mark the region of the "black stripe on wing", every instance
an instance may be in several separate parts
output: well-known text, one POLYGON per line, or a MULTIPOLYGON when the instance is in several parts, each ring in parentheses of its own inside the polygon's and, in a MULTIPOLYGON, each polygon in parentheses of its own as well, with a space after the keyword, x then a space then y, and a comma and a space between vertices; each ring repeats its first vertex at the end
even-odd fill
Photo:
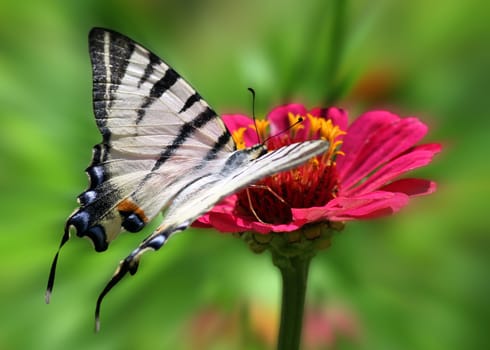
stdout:
POLYGON ((183 143, 202 127, 203 127, 209 122, 218 117, 216 113, 210 108, 206 106, 205 110, 189 122, 184 123, 180 128, 176 138, 174 138, 173 142, 164 149, 161 153, 159 158, 152 169, 152 172, 159 169, 177 150, 181 147, 183 143))
MULTIPOLYGON (((148 108, 159 98, 168 90, 175 84, 180 77, 178 73, 173 70, 172 68, 168 68, 165 72, 164 76, 153 85, 150 91, 150 95, 145 97, 143 102, 137 111, 138 118, 136 120, 136 124, 139 124, 144 117, 148 108)), ((151 65, 150 63, 147 67, 151 65)))
MULTIPOLYGON (((211 108, 207 107, 203 111, 190 121, 183 124, 180 128, 176 136, 173 140, 171 144, 167 145, 160 155, 158 159, 151 170, 139 184, 137 189, 133 194, 141 190, 151 177, 157 175, 157 170, 163 166, 167 160, 171 158, 185 142, 185 141, 191 137, 208 123, 219 117, 211 108)), ((210 160, 216 158, 218 152, 224 148, 228 144, 231 139, 231 135, 227 129, 225 129, 213 146, 209 149, 201 163, 195 165, 196 169, 201 168, 210 160)))
MULTIPOLYGON (((149 107, 177 83, 181 79, 179 74, 165 64, 156 55, 141 47, 133 41, 125 36, 109 30, 94 28, 89 35, 90 54, 92 62, 94 83, 93 88, 94 109, 96 120, 103 137, 103 142, 94 147, 92 163, 86 170, 90 180, 90 187, 78 197, 80 208, 68 219, 68 225, 74 225, 78 235, 88 235, 94 243, 96 250, 101 251, 107 249, 105 230, 98 222, 103 214, 111 210, 120 199, 122 194, 110 184, 106 182, 110 177, 110 171, 104 164, 108 159, 110 151, 110 140, 111 134, 106 125, 108 116, 117 91, 126 74, 132 56, 137 48, 143 50, 139 55, 146 56, 147 60, 143 66, 144 70, 138 82, 138 86, 150 81, 155 82, 148 90, 148 96, 144 97, 139 107, 135 107, 138 116, 135 123, 140 122, 144 117, 149 107), (156 74, 157 67, 161 68, 157 79, 151 77, 156 74)), ((204 103, 201 112, 189 122, 183 123, 171 142, 163 147, 159 157, 147 176, 139 183, 135 191, 141 190, 146 182, 152 175, 151 171, 158 170, 182 145, 189 138, 197 131, 211 121, 219 117, 204 103)), ((204 156, 206 161, 212 159, 231 141, 231 136, 226 129, 214 144, 204 156)), ((142 227, 140 219, 135 226, 131 220, 133 212, 123 212, 118 213, 122 216, 122 226, 129 231, 137 231, 142 227)), ((193 91, 188 96, 181 110, 184 111, 201 101, 200 95, 193 91)))
POLYGON ((179 113, 183 113, 184 112, 191 107, 194 103, 198 102, 203 98, 198 94, 200 93, 195 92, 194 94, 189 97, 186 101, 184 105, 179 112, 179 113))
POLYGON ((126 72, 129 60, 135 49, 135 43, 128 38, 118 33, 109 30, 98 28, 93 28, 89 34, 89 51, 92 64, 93 82, 93 107, 96 123, 103 137, 104 149, 102 160, 106 160, 109 154, 111 133, 107 125, 107 116, 114 99, 114 94, 121 82, 126 72))
POLYGON ((104 29, 98 28, 93 28, 89 35, 89 48, 92 65, 93 75, 93 92, 94 110, 99 128, 105 125, 105 121, 109 107, 114 99, 113 95, 119 86, 126 72, 129 60, 135 49, 135 43, 128 38, 118 33, 104 29), (103 103, 94 103, 102 100, 103 103))
POLYGON ((209 150, 203 160, 201 167, 208 161, 216 158, 219 152, 227 145, 231 138, 231 135, 227 129, 218 139, 211 149, 209 150))
POLYGON ((154 71, 156 66, 160 65, 161 61, 159 57, 153 53, 149 51, 149 63, 145 68, 144 74, 143 75, 140 79, 138 83, 138 88, 140 88, 142 84, 143 84, 150 78, 154 71))

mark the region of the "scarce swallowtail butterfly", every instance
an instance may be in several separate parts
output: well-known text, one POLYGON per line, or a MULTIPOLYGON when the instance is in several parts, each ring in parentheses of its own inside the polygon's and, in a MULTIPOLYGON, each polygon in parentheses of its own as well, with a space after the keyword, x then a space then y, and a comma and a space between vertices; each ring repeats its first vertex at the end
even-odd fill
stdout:
MULTIPOLYGON (((66 223, 59 249, 68 241, 72 227, 78 236, 90 238, 96 251, 103 252, 121 231, 138 232, 159 213, 164 211, 164 218, 160 226, 124 259, 120 263, 115 273, 100 295, 96 307, 97 325, 100 305, 106 293, 128 273, 135 274, 142 253, 160 249, 173 233, 184 230, 195 220, 208 211, 223 198, 240 190, 264 177, 296 167, 312 157, 327 151, 329 143, 319 140, 297 143, 269 152, 264 144, 238 150, 222 120, 183 78, 153 53, 125 36, 107 29, 93 28, 89 35, 89 49, 93 74, 93 106, 96 122, 104 140, 93 148, 92 162, 86 170, 90 181, 89 188, 78 197, 79 208, 72 213, 66 223)), ((46 303, 50 300, 59 252, 58 248, 51 268, 46 295, 46 303)))

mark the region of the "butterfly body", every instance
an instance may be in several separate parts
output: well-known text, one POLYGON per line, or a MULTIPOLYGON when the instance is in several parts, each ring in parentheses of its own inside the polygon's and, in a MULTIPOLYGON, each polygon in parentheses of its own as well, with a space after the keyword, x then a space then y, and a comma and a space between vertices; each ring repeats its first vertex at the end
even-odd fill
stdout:
MULTIPOLYGON (((115 274, 100 296, 97 306, 98 311, 103 297, 127 272, 136 272, 140 256, 146 251, 159 249, 172 234, 183 230, 222 199, 269 175, 295 167, 328 149, 328 142, 317 140, 294 144, 269 152, 263 143, 239 151, 221 119, 192 87, 177 73, 154 54, 123 35, 106 29, 94 28, 89 35, 89 46, 93 75, 93 106, 96 123, 102 136, 102 142, 92 149, 92 162, 86 170, 89 180, 89 188, 78 197, 79 208, 68 218, 60 248, 68 239, 72 227, 78 236, 90 238, 96 251, 104 251, 122 231, 138 232, 160 212, 165 212, 162 224, 121 262, 115 274)), ((47 302, 51 293, 59 250, 55 257, 48 282, 47 302)))

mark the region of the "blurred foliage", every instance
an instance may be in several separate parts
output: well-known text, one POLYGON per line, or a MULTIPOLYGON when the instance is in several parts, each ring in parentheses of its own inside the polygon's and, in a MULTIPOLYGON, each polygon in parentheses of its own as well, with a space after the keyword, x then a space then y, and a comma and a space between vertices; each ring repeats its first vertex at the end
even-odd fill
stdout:
MULTIPOLYGON (((102 26, 123 32, 158 53, 191 82, 218 112, 250 112, 251 105, 247 87, 254 86, 258 95, 258 111, 260 115, 287 98, 314 106, 330 102, 348 109, 352 119, 367 109, 387 108, 402 115, 418 115, 432 127, 426 140, 443 141, 445 151, 428 167, 415 173, 439 182, 437 194, 416 200, 397 216, 370 222, 350 223, 331 248, 314 259, 308 301, 323 308, 342 306, 357 318, 360 336, 332 343, 330 349, 481 349, 489 347, 490 281, 488 274, 490 259, 488 200, 490 193, 488 152, 489 114, 488 81, 490 6, 487 1, 391 1, 385 0, 239 1, 211 0, 34 1, 2 1, 0 5, 0 184, 1 188, 0 255, 0 349, 184 349, 190 347, 189 321, 210 305, 226 313, 246 304, 266 305, 273 310, 278 306, 279 280, 267 254, 253 255, 240 240, 208 231, 192 230, 174 238, 163 251, 145 258, 137 276, 127 279, 113 291, 102 307, 102 332, 93 334, 93 313, 96 297, 118 262, 149 232, 120 237, 106 254, 95 254, 85 240, 72 240, 62 252, 51 306, 44 305, 43 296, 49 265, 62 233, 65 218, 76 205, 75 197, 88 184, 83 170, 91 159, 90 148, 100 140, 91 112, 91 77, 86 35, 92 26, 102 26)), ((256 344, 242 349, 259 349, 256 344)))

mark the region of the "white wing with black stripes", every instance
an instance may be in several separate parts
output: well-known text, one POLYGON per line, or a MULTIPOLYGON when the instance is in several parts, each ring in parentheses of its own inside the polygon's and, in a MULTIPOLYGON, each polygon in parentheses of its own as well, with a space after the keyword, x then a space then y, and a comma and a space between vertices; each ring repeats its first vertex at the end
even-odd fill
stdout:
MULTIPOLYGON (((92 163, 86 170, 90 180, 90 187, 78 197, 80 207, 68 218, 60 247, 68 240, 72 226, 78 236, 89 237, 97 251, 105 251, 109 244, 123 230, 138 232, 163 209, 168 208, 160 227, 124 260, 99 298, 97 310, 103 297, 128 271, 135 273, 141 253, 160 248, 172 233, 183 230, 197 218, 209 210, 221 199, 269 175, 292 168, 327 150, 328 142, 312 141, 291 145, 269 153, 262 144, 238 151, 224 123, 195 90, 172 69, 155 55, 125 36, 106 29, 94 28, 89 34, 89 48, 93 71, 93 107, 97 125, 102 135, 103 141, 94 147, 92 163)), ((54 281, 55 269, 59 253, 59 249, 51 268, 46 297, 48 302, 54 281)))
POLYGON ((121 34, 101 29, 93 29, 88 39, 93 70, 93 104, 97 125, 103 137, 103 142, 95 147, 93 161, 87 171, 91 181, 90 188, 79 197, 80 209, 72 215, 66 225, 75 227, 79 236, 88 236, 98 251, 105 250, 109 242, 115 238, 122 228, 132 232, 138 231, 159 212, 192 176, 193 170, 201 161, 224 157, 235 148, 230 135, 219 117, 182 78, 155 55, 121 34))

